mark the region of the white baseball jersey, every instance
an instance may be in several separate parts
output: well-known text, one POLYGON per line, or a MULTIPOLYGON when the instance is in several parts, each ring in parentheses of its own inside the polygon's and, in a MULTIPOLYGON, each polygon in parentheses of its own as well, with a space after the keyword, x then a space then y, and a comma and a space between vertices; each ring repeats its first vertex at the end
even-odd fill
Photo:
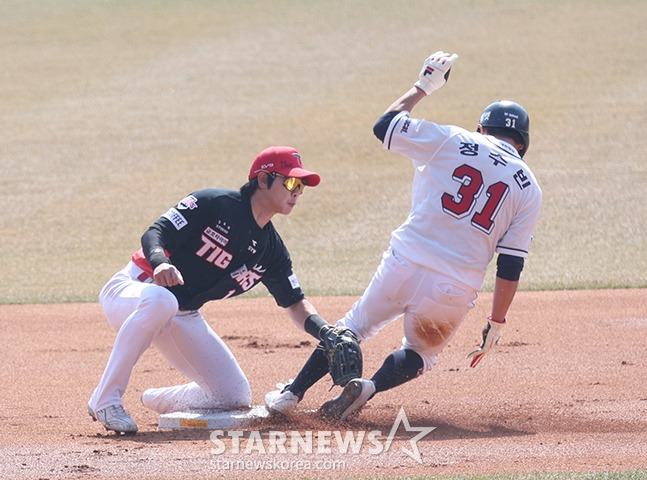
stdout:
POLYGON ((406 221, 392 233, 391 245, 396 252, 410 261, 444 273, 459 282, 477 291, 481 288, 487 267, 496 252, 526 258, 541 208, 542 193, 533 173, 511 145, 494 137, 468 131, 460 127, 444 125, 410 117, 409 112, 403 111, 392 120, 383 143, 384 148, 404 155, 411 159, 415 168, 412 190, 412 208, 406 221))

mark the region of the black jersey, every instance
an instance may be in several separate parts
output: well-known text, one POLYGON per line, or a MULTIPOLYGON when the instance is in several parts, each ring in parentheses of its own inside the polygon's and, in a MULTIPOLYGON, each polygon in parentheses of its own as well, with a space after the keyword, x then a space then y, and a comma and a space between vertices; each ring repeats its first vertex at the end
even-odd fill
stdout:
POLYGON ((197 191, 189 195, 160 217, 142 237, 143 250, 147 257, 152 248, 161 247, 166 251, 171 263, 179 269, 185 284, 168 287, 178 300, 180 307, 189 310, 197 310, 207 301, 222 299, 242 294, 260 282, 264 284, 280 306, 288 307, 305 297, 293 272, 290 256, 282 240, 270 221, 262 230, 254 220, 249 197, 237 191, 211 188, 197 191))

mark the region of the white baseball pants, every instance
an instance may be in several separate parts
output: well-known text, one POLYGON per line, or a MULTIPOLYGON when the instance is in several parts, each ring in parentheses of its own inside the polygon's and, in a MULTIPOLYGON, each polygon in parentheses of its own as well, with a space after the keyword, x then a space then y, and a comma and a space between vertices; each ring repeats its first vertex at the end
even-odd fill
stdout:
POLYGON ((236 409, 249 406, 251 402, 251 392, 249 383, 233 354, 219 336, 209 326, 199 311, 179 311, 176 297, 165 288, 155 285, 151 279, 144 282, 138 280, 143 271, 131 261, 125 268, 114 275, 101 291, 99 300, 109 323, 118 333, 101 379, 90 399, 89 406, 96 411, 121 402, 134 366, 145 350, 152 344, 174 368, 192 381, 184 385, 155 389, 155 409, 161 413, 198 408, 236 409))
POLYGON ((438 354, 449 342, 461 324, 477 298, 477 292, 460 284, 444 274, 408 261, 389 248, 383 255, 382 261, 361 298, 354 304, 349 312, 336 324, 347 326, 356 333, 361 341, 367 340, 375 335, 383 328, 403 315, 404 336, 402 340, 402 348, 415 351, 423 358, 425 371, 431 369, 437 361, 438 354))

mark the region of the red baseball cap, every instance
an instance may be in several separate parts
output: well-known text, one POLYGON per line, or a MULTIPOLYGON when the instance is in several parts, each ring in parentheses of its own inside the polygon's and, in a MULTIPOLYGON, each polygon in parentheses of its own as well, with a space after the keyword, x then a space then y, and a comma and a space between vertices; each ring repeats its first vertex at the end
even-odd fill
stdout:
POLYGON ((312 187, 317 186, 320 182, 320 176, 316 173, 304 169, 301 160, 300 154, 294 148, 287 146, 272 146, 261 151, 256 157, 250 169, 249 180, 256 178, 260 172, 264 172, 268 173, 275 172, 281 175, 303 179, 306 185, 312 187))

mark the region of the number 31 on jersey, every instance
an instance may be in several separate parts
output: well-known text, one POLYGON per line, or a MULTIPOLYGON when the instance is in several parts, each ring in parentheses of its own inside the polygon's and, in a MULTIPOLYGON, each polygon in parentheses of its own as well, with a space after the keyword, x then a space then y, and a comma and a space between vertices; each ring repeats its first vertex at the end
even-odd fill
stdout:
POLYGON ((443 211, 459 219, 471 215, 471 224, 488 235, 494 227, 494 220, 509 191, 509 186, 505 183, 500 181, 488 186, 486 190, 487 200, 480 212, 472 213, 479 198, 485 187, 481 172, 470 165, 464 164, 455 169, 452 178, 461 185, 455 195, 447 193, 442 194, 441 200, 443 211))

